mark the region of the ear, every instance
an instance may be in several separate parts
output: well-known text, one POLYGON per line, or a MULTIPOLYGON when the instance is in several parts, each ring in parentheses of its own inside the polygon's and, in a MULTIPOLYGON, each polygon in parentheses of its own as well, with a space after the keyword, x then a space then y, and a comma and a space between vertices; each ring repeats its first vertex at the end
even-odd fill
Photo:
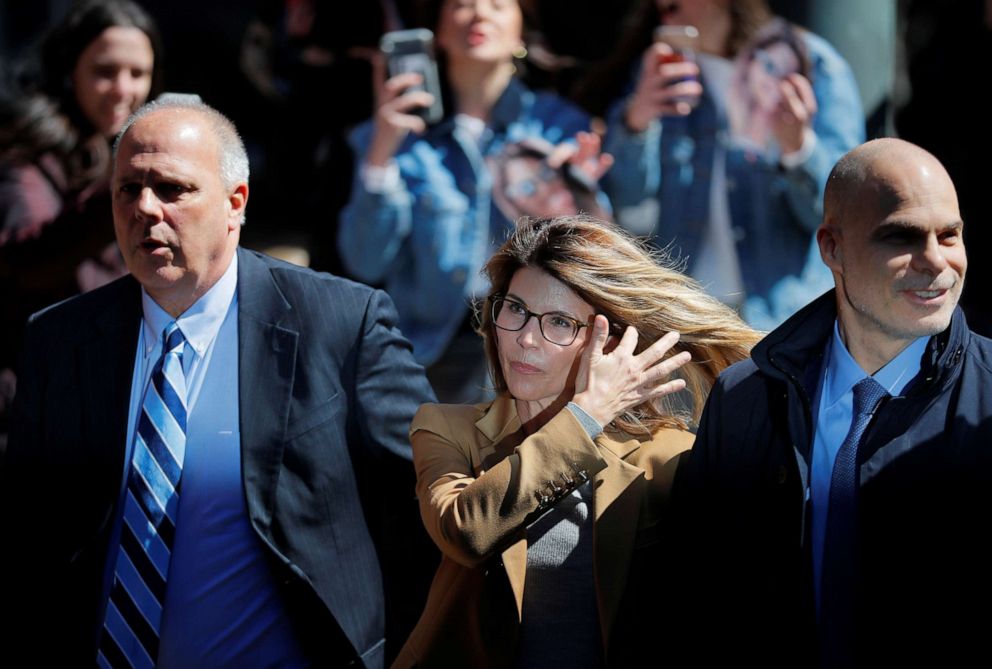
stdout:
POLYGON ((243 182, 236 185, 228 197, 229 211, 228 225, 231 231, 240 225, 244 218, 245 210, 248 199, 249 188, 247 183, 243 182))
POLYGON ((842 234, 840 228, 831 220, 827 218, 816 231, 816 238, 822 261, 834 272, 840 273, 842 265, 842 234))

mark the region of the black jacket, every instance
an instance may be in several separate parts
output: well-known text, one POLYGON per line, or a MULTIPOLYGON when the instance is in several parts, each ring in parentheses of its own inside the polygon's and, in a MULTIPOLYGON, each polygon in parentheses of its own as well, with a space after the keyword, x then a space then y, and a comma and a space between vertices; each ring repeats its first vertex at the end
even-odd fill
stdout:
MULTIPOLYGON (((832 290, 805 308, 757 344, 750 359, 725 370, 709 397, 692 454, 683 461, 673 492, 679 520, 679 547, 687 573, 679 597, 691 622, 687 647, 695 661, 705 658, 788 666, 815 664, 817 656, 807 493, 815 421, 811 403, 821 374, 825 347, 837 314, 832 290)), ((968 657, 987 657, 990 651, 984 641, 992 620, 992 552, 986 533, 992 512, 992 342, 970 332, 959 308, 948 329, 930 339, 918 376, 907 385, 904 395, 884 399, 867 431, 860 455, 859 521, 861 570, 857 648, 864 664, 917 664, 934 658, 944 665, 968 657)))

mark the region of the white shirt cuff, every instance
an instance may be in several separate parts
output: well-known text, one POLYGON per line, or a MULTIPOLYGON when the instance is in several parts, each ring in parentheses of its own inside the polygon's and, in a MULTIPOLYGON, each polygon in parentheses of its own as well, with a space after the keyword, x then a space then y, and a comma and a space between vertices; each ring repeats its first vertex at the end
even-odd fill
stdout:
POLYGON ((391 160, 386 166, 374 166, 363 162, 360 168, 360 177, 365 188, 368 192, 376 194, 382 194, 394 191, 398 189, 400 185, 400 173, 398 164, 395 160, 391 160))
POLYGON ((812 154, 817 144, 817 138, 815 132, 807 126, 804 131, 802 144, 799 149, 791 153, 785 153, 780 156, 780 163, 787 169, 793 169, 806 162, 812 154))

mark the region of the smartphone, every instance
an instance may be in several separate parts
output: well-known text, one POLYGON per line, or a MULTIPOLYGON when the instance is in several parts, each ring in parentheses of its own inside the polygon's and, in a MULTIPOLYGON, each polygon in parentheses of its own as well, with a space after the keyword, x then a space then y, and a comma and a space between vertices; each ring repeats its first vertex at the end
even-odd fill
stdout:
POLYGON ((659 25, 654 32, 654 40, 657 42, 662 42, 670 46, 685 59, 693 59, 699 36, 698 30, 693 26, 671 25, 659 25))
MULTIPOLYGON (((659 64, 686 61, 695 62, 695 52, 699 36, 697 28, 687 25, 659 25, 654 31, 654 40, 668 45, 673 49, 673 53, 660 58, 659 64)), ((699 103, 699 98, 695 96, 679 96, 678 100, 694 107, 699 103)), ((694 80, 696 77, 686 77, 678 81, 694 80)))
POLYGON ((425 90, 435 97, 432 105, 418 109, 415 113, 429 124, 437 123, 443 116, 440 81, 433 45, 433 33, 425 28, 387 32, 381 37, 380 48, 387 58, 387 70, 389 78, 406 72, 415 72, 421 75, 423 79, 422 83, 406 90, 425 90))

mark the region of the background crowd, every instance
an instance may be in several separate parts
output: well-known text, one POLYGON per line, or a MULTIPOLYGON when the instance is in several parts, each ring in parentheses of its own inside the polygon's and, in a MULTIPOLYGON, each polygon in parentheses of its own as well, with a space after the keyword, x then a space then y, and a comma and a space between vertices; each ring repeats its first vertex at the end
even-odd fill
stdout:
MULTIPOLYGON (((826 172, 839 156, 865 138, 897 134, 935 152, 958 184, 965 220, 981 215, 976 160, 989 135, 972 100, 967 65, 987 48, 992 14, 984 0, 946 4, 923 0, 865 3, 806 0, 562 2, 429 2, 381 0, 348 8, 317 0, 191 3, 143 0, 141 16, 109 21, 141 32, 135 52, 120 46, 134 74, 119 94, 128 109, 162 91, 195 93, 231 117, 245 138, 252 167, 252 210, 242 244, 387 289, 397 304, 403 329, 441 400, 471 402, 491 395, 470 306, 487 288, 479 270, 520 215, 559 215, 583 211, 614 220, 682 261, 687 272, 757 328, 769 330, 831 284, 812 244, 826 172), (445 118, 428 128, 411 113, 422 102, 405 91, 410 82, 376 69, 379 38, 387 31, 422 26, 435 31, 445 118), (661 24, 692 24, 700 30, 692 63, 668 63, 669 48, 653 42, 654 29, 661 24), (481 13, 489 26, 473 38, 481 13)), ((12 395, 21 328, 26 315, 50 303, 104 283, 124 271, 113 248, 106 198, 106 145, 122 119, 92 119, 78 71, 99 31, 65 25, 74 3, 6 3, 0 13, 2 177, 0 181, 0 319, 0 414, 12 395)), ((984 272, 979 266, 962 301, 973 327, 988 334, 992 317, 975 293, 984 272)), ((974 247, 986 232, 973 225, 967 234, 974 247)))

